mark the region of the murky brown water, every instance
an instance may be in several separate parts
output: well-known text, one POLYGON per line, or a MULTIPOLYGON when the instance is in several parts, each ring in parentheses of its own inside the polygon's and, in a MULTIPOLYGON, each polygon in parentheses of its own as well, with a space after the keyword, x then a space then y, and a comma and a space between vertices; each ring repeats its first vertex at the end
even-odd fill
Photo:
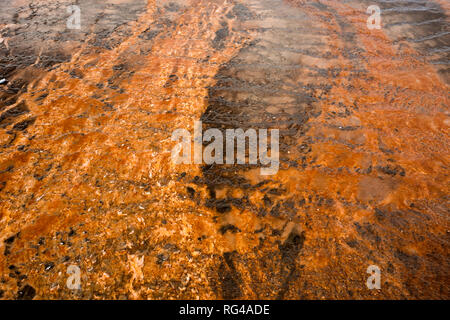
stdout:
POLYGON ((0 294, 2 298, 119 298, 148 299, 175 298, 310 299, 315 298, 352 299, 448 298, 449 211, 448 206, 449 116, 448 112, 449 56, 448 1, 301 1, 263 0, 229 1, 224 0, 132 1, 77 1, 82 10, 82 30, 65 30, 67 1, 12 1, 0 15, 0 75, 9 81, 0 87, 0 200, 0 236, 3 256, 0 260, 0 294), (194 120, 202 120, 205 128, 258 128, 280 129, 280 170, 275 176, 261 176, 258 166, 175 165, 170 161, 172 132, 180 127, 193 131, 194 120), (82 272, 82 291, 66 289, 67 266, 77 264, 82 272), (373 3, 382 8, 382 30, 368 30, 366 8, 373 3), (382 272, 382 290, 367 290, 367 266, 378 265, 382 272))

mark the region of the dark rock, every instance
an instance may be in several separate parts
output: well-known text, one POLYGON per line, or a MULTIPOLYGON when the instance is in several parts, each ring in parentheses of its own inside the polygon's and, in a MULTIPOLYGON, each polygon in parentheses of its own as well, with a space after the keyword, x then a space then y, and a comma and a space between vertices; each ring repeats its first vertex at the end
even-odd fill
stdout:
POLYGON ((48 93, 44 93, 41 95, 36 99, 35 100, 36 102, 40 101, 44 99, 48 96, 48 93))
POLYGON ((4 241, 5 245, 4 254, 6 257, 10 252, 11 247, 16 238, 20 236, 20 232, 10 237, 5 240, 4 241))
POLYGON ((194 189, 191 187, 187 187, 187 191, 190 197, 193 198, 195 195, 195 189, 194 189))
POLYGON ((35 297, 36 293, 36 291, 33 287, 29 285, 25 285, 23 288, 19 289, 18 293, 17 294, 17 299, 20 300, 31 300, 35 297))
POLYGON ((161 265, 163 263, 169 259, 169 256, 166 254, 158 254, 157 257, 157 264, 161 265))
POLYGON ((70 232, 68 234, 69 237, 71 237, 75 235, 76 234, 74 230, 71 228, 70 227, 70 232))
POLYGON ((224 47, 226 38, 229 36, 229 32, 228 25, 225 23, 222 24, 223 27, 220 29, 216 31, 216 36, 214 40, 212 42, 212 47, 217 50, 222 50, 224 47))
POLYGON ((220 213, 226 213, 231 211, 231 206, 227 200, 219 200, 221 201, 217 201, 215 206, 217 211, 220 213))
POLYGON ((12 130, 17 131, 23 131, 25 130, 31 125, 35 122, 36 118, 33 118, 29 119, 22 121, 18 123, 13 126, 12 130))
POLYGON ((11 120, 12 119, 29 112, 29 110, 27 106, 24 102, 21 102, 21 103, 14 107, 6 111, 0 115, 0 125, 4 126, 9 124, 11 120))
POLYGON ((45 264, 45 271, 49 271, 54 268, 55 264, 52 262, 48 262, 46 263, 45 264))
POLYGON ((222 226, 219 230, 222 235, 229 231, 232 233, 242 232, 241 231, 238 227, 237 227, 233 225, 229 224, 222 226))
POLYGON ((295 259, 298 255, 304 244, 305 238, 304 232, 300 233, 300 234, 294 231, 292 231, 289 235, 288 237, 283 244, 279 246, 282 256, 282 260, 286 263, 293 264, 295 263, 295 259))

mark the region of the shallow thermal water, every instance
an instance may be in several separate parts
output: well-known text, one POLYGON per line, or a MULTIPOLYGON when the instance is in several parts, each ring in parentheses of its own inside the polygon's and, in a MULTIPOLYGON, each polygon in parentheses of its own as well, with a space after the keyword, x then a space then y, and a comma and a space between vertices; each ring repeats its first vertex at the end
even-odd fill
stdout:
POLYGON ((0 86, 0 252, 0 297, 6 299, 52 298, 177 299, 355 299, 448 298, 449 236, 448 187, 449 143, 449 6, 447 1, 205 0, 154 1, 150 0, 81 1, 81 30, 66 29, 68 1, 13 1, 0 13, 0 77, 8 80, 0 86), (273 176, 262 176, 258 165, 176 165, 171 161, 172 131, 182 128, 192 131, 197 120, 202 120, 203 129, 280 129, 280 170, 273 176), (381 290, 368 290, 366 269, 376 264, 382 272, 381 290), (381 6, 382 29, 367 29, 367 6, 381 6), (66 288, 67 269, 72 264, 81 269, 81 291, 66 288))

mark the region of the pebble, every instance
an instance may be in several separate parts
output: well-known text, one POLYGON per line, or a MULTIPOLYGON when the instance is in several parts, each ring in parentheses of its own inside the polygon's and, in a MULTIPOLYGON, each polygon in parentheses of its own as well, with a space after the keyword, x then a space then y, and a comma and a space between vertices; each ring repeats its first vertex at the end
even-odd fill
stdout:
POLYGON ((50 271, 55 266, 53 262, 49 262, 45 263, 45 271, 50 271))
POLYGON ((6 84, 7 82, 8 81, 4 78, 3 77, 0 81, 0 85, 6 84))

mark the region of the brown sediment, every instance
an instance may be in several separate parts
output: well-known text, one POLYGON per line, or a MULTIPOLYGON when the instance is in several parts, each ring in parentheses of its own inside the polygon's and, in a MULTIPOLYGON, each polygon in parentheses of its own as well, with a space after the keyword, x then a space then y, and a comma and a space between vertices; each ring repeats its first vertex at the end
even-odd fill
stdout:
MULTIPOLYGON (((12 80, 1 94, 0 117, 0 243, 0 288, 4 299, 42 298, 183 299, 276 299, 357 298, 380 299, 419 298, 448 298, 448 65, 447 36, 432 37, 448 28, 448 9, 443 1, 430 1, 430 24, 419 24, 417 14, 387 9, 382 30, 367 30, 366 2, 306 1, 270 1, 182 0, 169 3, 162 1, 123 1, 137 10, 126 17, 112 15, 111 22, 128 21, 118 29, 106 30, 93 21, 90 30, 78 35, 62 60, 44 66, 21 58, 21 54, 37 49, 13 45, 26 32, 11 34, 11 30, 24 24, 7 25, 2 37, 10 39, 8 59, 20 62, 10 71, 0 59, 2 72, 12 80), (179 165, 171 163, 172 131, 182 127, 192 132, 194 121, 201 119, 205 128, 277 128, 281 130, 280 171, 274 176, 262 177, 258 167, 179 165), (68 265, 78 265, 82 273, 82 290, 73 292, 66 287, 68 265), (369 265, 378 265, 382 271, 382 289, 371 291, 365 287, 369 265), (408 22, 400 26, 398 19, 408 22)), ((51 7, 36 0, 37 15, 51 7)), ((57 38, 48 52, 57 54, 61 42, 57 38)), ((105 7, 103 14, 120 9, 105 7)))

